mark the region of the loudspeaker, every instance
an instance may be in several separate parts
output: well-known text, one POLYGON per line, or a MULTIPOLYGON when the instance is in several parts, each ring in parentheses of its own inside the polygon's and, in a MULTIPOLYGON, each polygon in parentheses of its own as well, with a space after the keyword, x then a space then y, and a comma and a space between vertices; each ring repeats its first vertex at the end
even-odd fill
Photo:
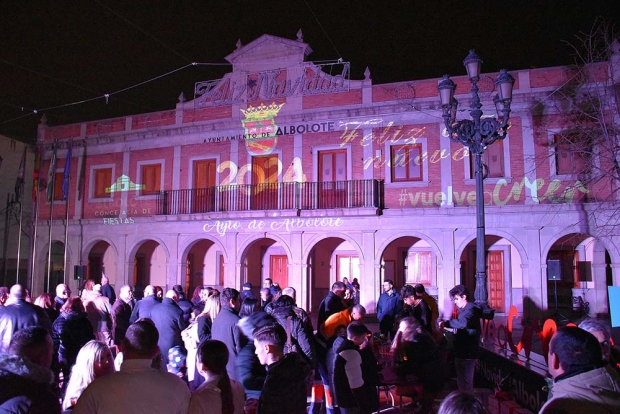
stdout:
POLYGON ((560 260, 548 260, 547 263, 547 279, 551 281, 557 281, 562 280, 560 260))
POLYGON ((74 265, 74 279, 77 280, 81 280, 85 279, 87 266, 74 265))
POLYGON ((591 262, 589 261, 579 261, 578 264, 579 280, 585 282, 591 282, 592 280, 592 269, 591 262))

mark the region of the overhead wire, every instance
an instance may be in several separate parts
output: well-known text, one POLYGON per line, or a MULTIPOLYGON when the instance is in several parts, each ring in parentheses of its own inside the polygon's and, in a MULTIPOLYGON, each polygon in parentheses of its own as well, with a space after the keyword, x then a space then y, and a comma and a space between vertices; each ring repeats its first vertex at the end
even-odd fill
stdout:
POLYGON ((142 33, 155 41, 168 50, 172 52, 183 59, 188 63, 192 63, 192 60, 188 58, 160 40, 129 20, 125 17, 105 4, 98 0, 93 0, 97 3, 121 19, 129 25, 140 31, 142 33))
POLYGON ((310 11, 318 25, 321 29, 330 43, 339 58, 342 58, 342 56, 338 50, 336 46, 327 32, 319 20, 313 9, 309 5, 307 0, 304 0, 304 2, 310 11))

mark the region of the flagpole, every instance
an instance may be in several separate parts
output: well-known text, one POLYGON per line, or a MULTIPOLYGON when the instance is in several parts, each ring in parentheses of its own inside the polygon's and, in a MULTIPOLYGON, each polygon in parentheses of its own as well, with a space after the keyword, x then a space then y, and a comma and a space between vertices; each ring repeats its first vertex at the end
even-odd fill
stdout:
POLYGON ((38 204, 39 206, 38 193, 34 205, 35 212, 34 228, 32 234, 33 234, 32 241, 32 251, 31 264, 30 283, 28 284, 30 287, 30 292, 33 292, 34 279, 36 266, 36 250, 37 243, 36 243, 38 224, 39 217, 38 204))
POLYGON ((16 275, 16 284, 19 284, 19 278, 20 262, 21 238, 22 228, 23 210, 23 206, 21 200, 19 203, 20 216, 19 214, 19 231, 18 235, 17 252, 17 263, 16 268, 17 266, 16 275))
MULTIPOLYGON (((46 292, 50 292, 50 285, 51 265, 51 261, 52 239, 53 217, 54 191, 53 187, 51 191, 52 196, 52 200, 50 203, 49 233, 48 238, 49 241, 48 248, 47 276, 46 292)), ((52 181, 51 185, 54 186, 54 182, 52 181)), ((50 185, 50 183, 47 184, 50 185)))
POLYGON ((23 204, 22 202, 24 185, 25 169, 27 158, 27 153, 28 145, 24 144, 24 148, 16 182, 15 190, 16 196, 16 202, 19 203, 19 215, 18 238, 17 248, 16 263, 16 284, 19 284, 20 258, 21 254, 22 219, 23 221, 23 204))
MULTIPOLYGON (((67 264, 67 250, 68 234, 69 206, 69 198, 70 198, 67 194, 66 201, 66 209, 65 228, 64 251, 64 268, 63 283, 66 284, 67 282, 67 271, 68 273, 67 264)), ((70 175, 68 178, 68 183, 70 189, 70 175)))
POLYGON ((73 144, 72 140, 68 142, 63 175, 62 190, 63 199, 65 202, 66 215, 65 222, 64 256, 63 279, 63 283, 66 284, 67 282, 67 251, 68 233, 69 207, 70 203, 69 202, 71 170, 72 151, 73 144))
POLYGON ((29 286, 30 292, 33 292, 36 265, 37 237, 39 214, 40 173, 41 153, 41 147, 37 144, 35 147, 35 155, 33 177, 33 193, 32 191, 34 214, 34 227, 31 231, 32 237, 30 241, 31 260, 30 267, 30 281, 26 284, 29 286))
POLYGON ((48 180, 47 185, 48 187, 46 193, 50 195, 46 198, 50 205, 49 229, 48 242, 49 240, 48 249, 47 274, 46 292, 50 292, 51 264, 52 237, 53 221, 53 207, 55 195, 55 179, 56 149, 56 143, 54 143, 53 150, 52 158, 50 164, 50 169, 48 173, 48 180))

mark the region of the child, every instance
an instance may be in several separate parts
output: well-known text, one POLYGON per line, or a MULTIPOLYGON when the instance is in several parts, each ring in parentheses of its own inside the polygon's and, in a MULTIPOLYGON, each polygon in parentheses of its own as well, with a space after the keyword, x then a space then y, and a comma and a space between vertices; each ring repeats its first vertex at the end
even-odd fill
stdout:
MULTIPOLYGON (((340 414, 354 413, 359 414, 370 413, 377 410, 378 406, 376 387, 376 378, 372 378, 376 373, 376 361, 372 358, 367 359, 362 356, 360 349, 367 341, 368 330, 365 325, 359 322, 353 322, 347 326, 347 337, 337 337, 334 343, 335 357, 333 364, 333 376, 334 396, 336 405, 340 407, 340 414)), ((373 353, 368 353, 371 357, 373 353)))

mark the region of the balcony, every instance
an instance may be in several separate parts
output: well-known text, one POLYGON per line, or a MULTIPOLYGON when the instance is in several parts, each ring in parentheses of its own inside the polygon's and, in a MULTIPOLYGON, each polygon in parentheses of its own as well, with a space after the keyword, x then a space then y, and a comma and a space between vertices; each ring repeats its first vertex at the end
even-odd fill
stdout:
POLYGON ((213 212, 234 212, 264 210, 308 210, 331 209, 372 208, 383 209, 384 185, 383 180, 354 180, 352 181, 317 182, 284 182, 250 185, 238 185, 220 186, 208 188, 162 191, 157 196, 157 215, 168 215, 189 214, 213 212))

